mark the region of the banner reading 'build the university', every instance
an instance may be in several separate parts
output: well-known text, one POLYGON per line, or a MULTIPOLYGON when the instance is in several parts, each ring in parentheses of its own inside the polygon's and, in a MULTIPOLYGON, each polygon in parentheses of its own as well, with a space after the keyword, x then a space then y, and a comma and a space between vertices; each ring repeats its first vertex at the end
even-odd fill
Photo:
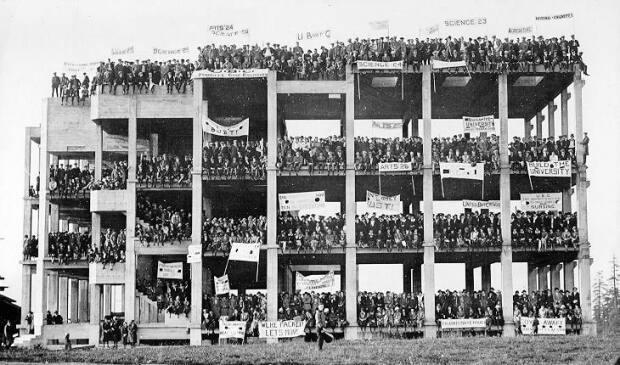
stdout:
POLYGON ((571 177, 571 160, 560 160, 558 161, 537 161, 527 162, 528 172, 530 177, 571 177))
POLYGON ((495 132, 495 123, 493 114, 487 116, 475 117, 471 117, 463 116, 463 128, 465 133, 472 132, 495 132))

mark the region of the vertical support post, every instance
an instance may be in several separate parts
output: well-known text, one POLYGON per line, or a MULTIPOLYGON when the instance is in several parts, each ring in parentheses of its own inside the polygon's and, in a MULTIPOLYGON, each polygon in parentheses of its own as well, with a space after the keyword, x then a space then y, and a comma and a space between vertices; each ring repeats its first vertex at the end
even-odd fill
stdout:
POLYGON ((95 247, 99 247, 101 242, 101 215, 102 214, 93 212, 92 214, 91 212, 91 227, 92 231, 91 236, 91 244, 95 247))
POLYGON ((355 130, 354 119, 354 105, 355 101, 354 76, 350 65, 347 65, 346 76, 345 117, 346 158, 345 193, 346 208, 345 213, 346 240, 345 257, 345 272, 346 286, 345 290, 346 314, 346 318, 350 325, 345 331, 345 339, 354 340, 358 338, 357 327, 357 277, 358 273, 357 262, 357 248, 355 238, 355 217, 356 213, 355 190, 355 182, 354 143, 355 130))
POLYGON ((553 100, 548 103, 548 136, 551 137, 555 137, 555 112, 557 109, 557 105, 554 104, 553 100))
POLYGON ((101 318, 101 300, 102 296, 101 289, 102 291, 101 285, 93 284, 90 280, 88 284, 89 288, 88 290, 89 302, 89 317, 91 328, 89 332, 89 344, 94 345, 99 343, 99 334, 101 318))
POLYGON ((411 121, 412 125, 411 132, 411 136, 414 137, 419 137, 419 119, 415 118, 412 118, 411 121))
POLYGON ((104 316, 107 316, 111 314, 112 300, 112 286, 109 284, 104 284, 103 287, 103 312, 104 316))
POLYGON ((504 72, 498 76, 498 98, 500 126, 500 196, 501 216, 502 248, 500 262, 501 260, 502 305, 502 309, 504 320, 503 336, 510 337, 515 336, 513 317, 513 296, 512 265, 513 261, 512 254, 511 229, 511 192, 510 169, 508 150, 508 141, 509 137, 508 122, 509 115, 508 104, 508 84, 507 73, 504 72))
POLYGON ((465 267, 465 287, 468 292, 473 292, 474 288, 474 268, 472 264, 466 262, 465 267))
POLYGON ((550 265, 550 289, 554 290, 556 288, 561 289, 561 281, 560 277, 561 273, 561 264, 553 264, 555 265, 550 265))
POLYGON ((78 283, 79 294, 78 297, 78 322, 89 322, 89 307, 88 284, 88 280, 79 280, 78 283))
MULTIPOLYGON (((267 148, 268 152, 267 161, 267 319, 270 321, 276 321, 278 308, 278 260, 276 236, 277 224, 277 190, 276 161, 277 139, 278 112, 277 103, 276 75, 275 71, 269 71, 267 78, 267 148)), ((268 340, 268 342, 277 342, 277 340, 268 340)))
POLYGON ((538 290, 540 291, 544 290, 549 289, 549 283, 548 278, 549 268, 547 265, 543 265, 538 267, 538 290))
POLYGON ((48 106, 49 100, 45 99, 43 104, 41 130, 40 156, 39 160, 40 182, 39 200, 38 239, 38 256, 36 260, 36 273, 34 276, 35 299, 33 303, 33 308, 35 328, 35 335, 41 335, 46 313, 46 301, 47 289, 46 284, 45 259, 48 255, 48 209, 46 209, 48 200, 49 162, 47 126, 48 106))
POLYGON ((413 283, 412 292, 414 293, 418 293, 422 291, 421 279, 422 265, 419 263, 415 263, 413 266, 412 271, 413 283))
POLYGON ((49 204, 50 210, 50 226, 49 231, 53 233, 58 232, 59 230, 59 205, 57 204, 51 203, 49 204))
POLYGON ((529 294, 530 292, 538 290, 538 276, 537 278, 538 272, 537 267, 533 264, 528 262, 527 266, 528 290, 529 294))
POLYGON ((591 301, 591 291, 590 268, 592 261, 590 254, 590 245, 588 233, 587 192, 587 168, 584 163, 584 147, 581 143, 584 137, 583 130, 582 91, 585 82, 581 77, 581 72, 577 71, 574 78, 575 114, 575 137, 576 141, 577 175, 576 191, 578 208, 577 210, 578 218, 579 245, 578 262, 578 277, 580 297, 580 304, 583 315, 583 328, 584 334, 592 335, 596 334, 596 324, 593 320, 591 301))
POLYGON ((32 309, 31 299, 32 291, 32 281, 33 265, 27 265, 23 264, 22 267, 22 276, 21 299, 21 306, 22 310, 21 317, 21 324, 25 329, 27 325, 25 318, 32 309))
MULTIPOLYGON (((152 133, 150 134, 151 154, 153 156, 158 156, 159 154, 159 134, 157 133, 152 133)), ((202 144, 202 129, 200 132, 201 142, 201 146, 202 144)), ((199 79, 196 83, 202 83, 203 79, 199 79)), ((194 100, 195 102, 198 98, 196 97, 196 93, 194 93, 194 100)), ((202 102, 202 95, 203 94, 199 95, 200 99, 200 102, 202 102)), ((202 155, 201 154, 201 158, 199 161, 203 160, 202 159, 202 155)), ((196 91, 196 88, 193 90, 196 91)))
POLYGON ((482 290, 487 292, 490 290, 491 286, 491 265, 489 264, 485 264, 481 266, 481 288, 482 290))
POLYGON ((58 293, 59 297, 58 304, 58 313, 62 316, 64 321, 66 322, 68 318, 68 305, 69 305, 68 301, 69 287, 68 288, 69 283, 68 277, 64 276, 59 276, 58 281, 58 293))
POLYGON ((563 264, 564 286, 564 290, 568 290, 573 291, 571 290, 575 287, 574 274, 574 270, 576 266, 576 262, 574 261, 570 261, 572 262, 566 262, 563 264))
POLYGON ((126 240, 125 285, 125 320, 129 322, 135 319, 135 309, 136 265, 135 240, 136 208, 136 187, 137 181, 136 177, 137 153, 137 105, 136 96, 132 96, 129 103, 128 134, 128 165, 127 188, 126 227, 126 240))
POLYGON ((571 95, 565 88, 561 93, 561 135, 566 136, 568 136, 568 100, 570 99, 571 95))
MULTIPOLYGON (((53 313, 54 311, 59 310, 59 277, 57 271, 50 271, 48 275, 48 281, 47 310, 53 313)), ((61 297, 60 300, 66 300, 65 298, 61 297)))
POLYGON ((569 188, 562 191, 562 212, 564 213, 568 213, 572 212, 572 190, 571 192, 572 187, 569 187, 569 188))
POLYGON ((79 279, 69 279, 70 301, 69 312, 69 316, 71 323, 75 323, 79 322, 78 317, 79 292, 79 279))
POLYGON ((437 336, 435 317, 435 249, 433 233, 433 175, 432 152, 432 139, 431 126, 432 122, 431 77, 431 68, 429 64, 422 66, 422 110, 424 135, 423 140, 423 184, 424 242, 424 293, 425 312, 424 335, 427 338, 433 338, 437 336))
MULTIPOLYGON (((23 195, 24 199, 29 198, 29 194, 31 171, 31 129, 29 126, 25 131, 25 139, 24 162, 24 178, 23 195)), ((30 230, 30 228, 27 229, 30 230)))
POLYGON ((405 117, 403 117, 402 120, 402 136, 405 138, 409 137, 409 127, 408 123, 409 119, 405 117))
POLYGON ((525 140, 529 140, 531 137, 531 131, 532 129, 531 122, 529 119, 525 118, 524 118, 524 138, 525 140))
POLYGON ((403 293, 411 293, 411 292, 412 284, 411 286, 412 278, 412 264, 409 260, 405 260, 403 263, 403 293))
POLYGON ((543 137, 542 128, 542 124, 545 118, 541 111, 538 111, 536 115, 536 138, 538 139, 542 139, 543 137))
MULTIPOLYGON (((203 139, 202 122, 208 113, 208 102, 203 97, 204 93, 203 88, 204 83, 202 79, 196 79, 194 82, 194 105, 196 109, 193 121, 193 156, 192 179, 192 245, 202 245, 202 227, 203 201, 202 159, 203 139)), ((202 323, 203 273, 202 253, 200 262, 191 263, 191 286, 190 345, 195 346, 202 345, 201 321, 202 323)), ((153 143, 153 155, 157 154, 156 153, 158 141, 157 134, 152 134, 151 139, 153 143)))
POLYGON ((100 181, 102 179, 103 159, 103 132, 102 121, 96 121, 96 134, 95 149, 94 172, 96 181, 100 181))

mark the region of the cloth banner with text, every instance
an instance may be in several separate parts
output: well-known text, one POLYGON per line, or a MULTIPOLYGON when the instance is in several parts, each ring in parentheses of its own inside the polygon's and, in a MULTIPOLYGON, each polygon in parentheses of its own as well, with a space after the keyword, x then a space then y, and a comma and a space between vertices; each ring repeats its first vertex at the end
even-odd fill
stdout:
POLYGON ((400 120, 394 121, 381 121, 373 120, 372 123, 372 128, 383 129, 401 129, 404 123, 400 120))
POLYGON ((468 319, 464 318, 459 319, 441 319, 440 321, 442 329, 452 329, 473 328, 486 328, 486 318, 470 318, 468 319))
POLYGON ((187 263, 201 263, 202 261, 202 245, 188 245, 187 263))
POLYGON ((403 61, 393 61, 389 62, 373 61, 369 61, 358 60, 356 63, 358 70, 403 70, 403 61))
MULTIPOLYGON (((566 318, 537 318, 538 322, 537 333, 543 335, 566 335, 566 318)), ((527 335, 534 335, 534 324, 535 318, 531 317, 522 317, 520 322, 521 330, 522 334, 527 335)))
POLYGON ((332 31, 329 29, 322 29, 324 30, 312 31, 298 32, 297 35, 297 41, 304 42, 302 41, 317 40, 328 40, 330 39, 332 35, 332 31))
POLYGON ((164 263, 158 260, 158 264, 157 277, 159 279, 174 279, 183 280, 183 263, 181 262, 164 263))
POLYGON ((537 161, 527 162, 528 172, 529 177, 571 177, 572 167, 570 160, 559 160, 557 161, 537 161))
POLYGON ((234 338, 241 339, 245 339, 246 327, 247 321, 228 321, 220 319, 219 324, 219 339, 234 338))
POLYGON ((202 124, 203 132, 215 135, 229 137, 234 137, 245 136, 249 135, 249 117, 236 124, 228 126, 221 125, 212 120, 208 118, 205 120, 203 120, 202 124))
POLYGON ((432 60, 432 68, 435 69, 442 69, 460 67, 467 67, 465 61, 446 61, 432 60))
POLYGON ((412 163, 410 162, 386 162, 384 163, 379 163, 379 172, 408 172, 412 171, 412 163))
POLYGON ((309 292, 331 292, 333 288, 334 284, 334 272, 330 270, 330 272, 316 279, 309 279, 297 271, 296 275, 296 279, 295 286, 296 290, 302 293, 309 292))
POLYGON ((484 163, 478 163, 474 165, 466 163, 448 163, 440 162, 440 171, 441 179, 449 178, 460 179, 464 179, 477 180, 484 181, 484 163))
POLYGON ((192 79, 207 78, 266 78, 268 74, 269 70, 267 69, 221 69, 219 70, 197 70, 192 73, 192 79))
POLYGON ((258 263, 259 259, 260 249, 260 243, 240 243, 236 242, 231 244, 231 249, 228 260, 233 261, 241 261, 254 262, 258 263))
POLYGON ((386 196, 368 191, 367 192, 367 206, 374 209, 390 211, 401 213, 402 207, 400 203, 400 195, 390 196, 386 196))
POLYGON ((129 46, 131 47, 121 48, 112 48, 111 51, 111 55, 114 56, 123 56, 132 55, 135 53, 135 49, 134 46, 129 46))
POLYGON ((232 24, 220 24, 216 25, 210 25, 208 29, 209 33, 213 36, 218 37, 225 37, 229 38, 242 36, 245 37, 249 37, 249 28, 240 28, 232 24))
POLYGON ((153 56, 189 56, 190 52, 190 47, 188 46, 183 46, 185 47, 171 49, 167 49, 155 47, 153 47, 153 56))
POLYGON ((218 295, 222 295, 229 294, 230 292, 230 285, 228 275, 224 275, 221 277, 214 277, 215 290, 215 294, 218 295))
POLYGON ((259 321, 259 338, 270 338, 274 339, 279 338, 291 338, 305 335, 306 321, 300 321, 289 320, 285 321, 259 321))
MULTIPOLYGON (((67 76, 74 75, 81 77, 85 73, 92 78, 96 74, 97 68, 100 64, 100 62, 76 63, 64 62, 63 67, 63 72, 67 74, 67 76)), ((62 75, 56 74, 60 77, 62 75)))
POLYGON ((465 133, 476 132, 495 132, 495 121, 493 115, 486 116, 476 117, 471 117, 463 116, 463 128, 465 133))
POLYGON ((521 209, 524 211, 562 211, 562 193, 521 193, 521 209))
POLYGON ((501 211, 501 205, 499 200, 486 201, 474 200, 463 200, 463 208, 466 209, 487 209, 491 211, 501 211))
POLYGON ((310 191, 312 192, 292 193, 288 193, 278 194, 279 199, 280 211, 296 211, 304 209, 310 209, 325 208, 325 191, 310 191))
POLYGON ((525 34, 530 35, 534 33, 534 27, 530 25, 528 26, 521 26, 509 27, 508 30, 508 34, 512 35, 516 35, 525 34))

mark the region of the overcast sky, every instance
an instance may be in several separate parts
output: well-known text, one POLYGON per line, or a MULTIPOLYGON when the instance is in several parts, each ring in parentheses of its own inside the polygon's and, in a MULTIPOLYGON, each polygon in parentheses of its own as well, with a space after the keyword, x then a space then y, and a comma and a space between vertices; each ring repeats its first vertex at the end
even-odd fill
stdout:
MULTIPOLYGON (((532 0, 510 1, 401 1, 383 0, 379 2, 366 0, 346 1, 194 1, 173 2, 152 0, 144 1, 0 1, 0 157, 0 202, 0 275, 6 276, 7 294, 20 301, 21 272, 19 264, 22 248, 21 240, 24 142, 24 127, 39 125, 41 118, 41 99, 49 94, 51 72, 62 71, 63 62, 90 62, 111 58, 111 49, 134 46, 140 57, 150 56, 153 47, 173 49, 189 46, 193 51, 197 45, 220 42, 208 36, 208 25, 233 23, 236 27, 249 29, 250 37, 236 40, 237 44, 270 42, 293 45, 299 33, 330 30, 331 40, 373 35, 367 22, 389 19, 390 33, 408 38, 420 36, 420 29, 443 23, 445 19, 487 18, 486 25, 468 29, 440 28, 441 34, 468 35, 505 35, 509 27, 534 26, 537 34, 569 36, 574 33, 580 41, 591 76, 587 78, 584 90, 584 129, 591 137, 588 177, 592 182, 588 194, 590 239, 595 262, 592 272, 607 267, 612 253, 620 254, 619 233, 619 164, 618 90, 619 84, 618 65, 620 42, 619 7, 616 1, 548 1, 532 0), (534 16, 574 13, 573 21, 535 22, 534 16)), ((450 286, 453 267, 439 268, 438 288, 450 286)), ((522 134, 522 121, 511 121, 510 134, 522 134)), ((446 124, 436 132, 452 133, 446 124)), ((520 275, 515 286, 524 285, 524 278, 520 275)), ((304 44, 314 47, 323 40, 304 44)), ((495 281, 500 272, 494 268, 495 281)), ((575 111, 570 103, 570 114, 575 111)))

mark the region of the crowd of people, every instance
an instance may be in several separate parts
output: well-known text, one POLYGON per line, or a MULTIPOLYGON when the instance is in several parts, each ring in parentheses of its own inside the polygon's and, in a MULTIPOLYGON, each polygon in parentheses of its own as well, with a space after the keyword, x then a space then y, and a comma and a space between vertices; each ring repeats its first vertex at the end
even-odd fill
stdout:
POLYGON ((112 267, 116 263, 121 263, 125 262, 126 240, 126 229, 115 230, 107 228, 104 233, 103 229, 100 236, 99 245, 90 248, 88 256, 89 262, 101 263, 104 270, 107 264, 112 267))
POLYGON ((488 292, 483 290, 475 291, 439 290, 435 297, 436 308, 435 309, 436 320, 439 325, 441 319, 483 318, 486 318, 487 330, 492 326, 503 326, 504 322, 502 310, 502 293, 491 287, 488 292))
POLYGON ((31 260, 34 258, 38 257, 38 238, 34 235, 26 235, 24 236, 23 249, 23 256, 25 261, 31 260))
POLYGON ((189 281, 157 278, 156 284, 145 280, 141 280, 136 284, 137 290, 143 293, 151 300, 157 302, 158 310, 163 311, 171 315, 183 315, 188 317, 191 310, 191 286, 189 281))
POLYGON ((458 214, 441 214, 434 215, 434 235, 437 248, 444 250, 453 250, 457 248, 480 249, 501 246, 502 241, 500 213, 470 212, 458 214))
POLYGON ((424 240, 423 221, 423 215, 419 211, 412 214, 388 215, 364 214, 355 218, 355 222, 356 242, 359 247, 385 249, 389 252, 395 249, 401 250, 405 248, 421 248, 424 240))
POLYGON ((89 186, 91 190, 119 190, 126 189, 127 178, 128 174, 128 165, 126 160, 112 162, 110 167, 104 167, 102 170, 102 179, 99 181, 92 179, 92 183, 89 186))
POLYGON ((260 243, 261 245, 266 243, 266 216, 251 216, 240 218, 227 218, 221 217, 205 218, 203 222, 202 233, 203 247, 204 251, 210 251, 215 255, 218 251, 226 254, 230 251, 232 243, 260 243))
MULTIPOLYGON (((116 263, 125 262, 126 233, 124 229, 116 230, 109 228, 101 232, 101 237, 98 245, 92 245, 92 237, 90 232, 51 232, 48 234, 49 256, 53 262, 57 261, 61 264, 66 264, 76 260, 87 259, 89 262, 102 263, 104 268, 108 265, 112 266, 116 263)), ((34 236, 26 241, 29 255, 27 257, 25 252, 25 259, 30 259, 37 256, 35 250, 38 244, 34 236)))
POLYGON ((208 179, 241 179, 250 178, 256 180, 262 180, 266 178, 266 172, 267 152, 266 145, 263 139, 251 141, 233 139, 233 140, 228 139, 225 141, 210 141, 203 149, 203 172, 208 179))
MULTIPOLYGON (((509 160, 511 164, 511 169, 514 171, 527 172, 527 162, 538 161, 546 161, 571 160, 573 166, 576 166, 576 155, 575 138, 572 133, 570 137, 563 135, 558 137, 556 141, 554 137, 542 138, 527 138, 513 137, 513 141, 509 143, 509 160)), ((585 154, 587 157, 589 139, 584 132, 584 138, 581 142, 585 148, 585 154)))
POLYGON ((277 241, 282 253, 294 250, 298 253, 303 252, 325 252, 330 253, 332 249, 340 247, 344 250, 346 244, 346 240, 344 228, 344 217, 337 213, 335 217, 326 217, 313 215, 295 216, 288 213, 281 213, 278 218, 277 226, 278 232, 277 241))
POLYGON ((55 71, 51 77, 52 97, 56 96, 61 98, 61 106, 70 101, 72 106, 76 100, 76 98, 78 106, 81 101, 83 106, 87 97, 89 97, 91 91, 90 86, 90 78, 85 72, 81 81, 80 81, 75 74, 68 77, 64 72, 60 78, 55 71))
POLYGON ((142 244, 151 245, 162 245, 169 242, 173 243, 176 241, 180 243, 184 240, 191 239, 191 212, 184 209, 180 209, 174 208, 174 204, 170 203, 165 200, 159 202, 153 201, 148 195, 137 195, 136 210, 136 216, 137 220, 135 230, 135 236, 139 239, 142 244))
POLYGON ((577 247, 579 242, 579 235, 577 225, 577 214, 568 212, 567 213, 555 212, 524 212, 519 211, 511 216, 512 240, 513 246, 527 249, 540 251, 551 250, 562 247, 566 248, 577 247))
POLYGON ((391 334, 391 330, 394 329, 397 335, 399 328, 403 328, 403 332, 418 332, 423 328, 425 316, 424 309, 424 302, 422 293, 393 293, 389 291, 385 292, 370 292, 364 291, 358 293, 357 300, 357 321, 362 331, 372 331, 379 330, 382 334, 391 334))
POLYGON ((532 291, 529 295, 524 289, 522 292, 516 291, 513 296, 513 301, 514 311, 513 318, 518 331, 521 317, 547 318, 566 318, 566 324, 579 325, 582 323, 582 314, 580 304, 580 294, 576 287, 572 291, 556 288, 552 290, 550 289, 536 291, 532 291))
POLYGON ((297 176, 302 168, 306 168, 311 175, 315 173, 331 175, 344 173, 345 169, 345 139, 342 137, 332 136, 327 138, 309 137, 289 137, 279 138, 277 142, 278 147, 277 154, 277 167, 280 172, 288 171, 289 175, 295 173, 297 176))
POLYGON ((107 316, 101 324, 101 342, 105 348, 110 347, 110 342, 113 342, 112 348, 118 348, 118 343, 122 342, 124 348, 128 345, 134 347, 137 342, 137 335, 138 327, 134 320, 132 320, 128 323, 115 316, 107 316))
MULTIPOLYGON (((87 193, 92 190, 111 190, 126 189, 127 175, 128 167, 126 161, 114 161, 107 167, 102 168, 102 180, 96 180, 94 170, 87 165, 80 168, 76 162, 72 167, 71 164, 50 165, 48 188, 52 197, 67 198, 86 197, 87 193)), ((38 197, 40 185, 38 175, 36 187, 32 185, 29 190, 30 197, 38 197)))
POLYGON ((49 258, 50 256, 52 263, 57 261, 61 264, 65 264, 71 261, 83 259, 87 259, 91 245, 91 237, 89 233, 69 232, 50 232, 48 235, 49 258))
POLYGON ((178 186, 182 187, 191 185, 192 155, 186 155, 182 157, 171 154, 163 154, 159 156, 150 156, 145 152, 138 158, 137 167, 137 174, 138 184, 142 185, 148 188, 149 186, 153 188, 158 186, 163 187, 167 184, 169 187, 178 186))

